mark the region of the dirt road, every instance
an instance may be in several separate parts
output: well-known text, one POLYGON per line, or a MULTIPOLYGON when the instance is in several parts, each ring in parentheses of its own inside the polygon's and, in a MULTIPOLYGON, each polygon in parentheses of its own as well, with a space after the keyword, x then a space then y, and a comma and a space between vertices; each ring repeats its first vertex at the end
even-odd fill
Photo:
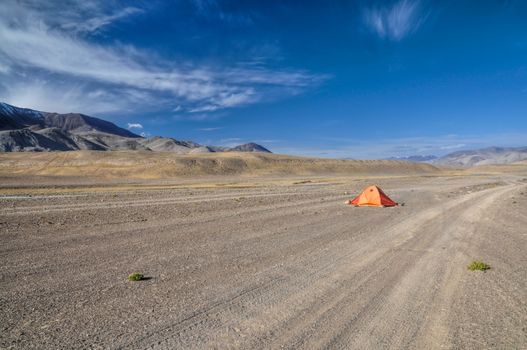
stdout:
POLYGON ((527 186, 520 178, 497 176, 407 177, 375 180, 393 199, 406 205, 393 208, 354 208, 342 204, 372 181, 343 178, 331 182, 301 181, 240 188, 190 188, 58 193, 4 197, 0 199, 1 277, 0 302, 1 348, 136 348, 140 349, 219 348, 486 349, 521 349, 527 347, 527 186), (467 271, 466 265, 476 258, 491 264, 492 269, 484 273, 467 271), (149 279, 139 282, 127 282, 128 273, 141 270, 149 279))

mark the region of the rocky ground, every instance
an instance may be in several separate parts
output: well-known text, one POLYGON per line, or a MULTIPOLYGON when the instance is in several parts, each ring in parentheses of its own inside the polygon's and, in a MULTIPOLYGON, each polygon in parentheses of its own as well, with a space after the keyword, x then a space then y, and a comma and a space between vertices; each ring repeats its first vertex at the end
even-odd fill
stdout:
POLYGON ((238 348, 471 349, 522 349, 527 345, 527 185, 521 177, 497 174, 485 176, 416 176, 368 179, 347 177, 329 179, 311 178, 235 179, 217 184, 156 184, 55 187, 48 183, 40 187, 3 187, 0 202, 0 348, 138 348, 169 349, 238 348), (395 200, 405 205, 392 208, 355 208, 342 204, 372 182, 379 185, 395 200), (493 267, 486 272, 469 271, 466 265, 479 258, 493 267), (126 276, 135 271, 143 272, 148 279, 131 283, 126 276))

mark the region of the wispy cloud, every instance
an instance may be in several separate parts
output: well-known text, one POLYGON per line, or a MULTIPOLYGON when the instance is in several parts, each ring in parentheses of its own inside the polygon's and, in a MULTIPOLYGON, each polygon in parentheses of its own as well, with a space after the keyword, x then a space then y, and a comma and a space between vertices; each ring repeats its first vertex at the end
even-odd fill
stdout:
POLYGON ((132 112, 134 107, 150 100, 150 93, 125 89, 101 89, 90 84, 76 82, 47 80, 29 75, 23 76, 19 79, 19 75, 10 75, 4 76, 0 75, 0 100, 22 107, 34 108, 42 111, 63 113, 72 112, 81 112, 96 115, 104 113, 123 112, 132 112))
POLYGON ((102 14, 93 17, 83 21, 73 21, 64 23, 60 26, 65 29, 69 29, 81 33, 83 32, 90 33, 96 32, 101 30, 105 27, 117 21, 139 13, 143 12, 141 9, 132 7, 127 7, 125 8, 116 10, 116 11, 108 15, 102 14))
MULTIPOLYGON (((78 34, 93 34, 112 24, 122 21, 128 18, 141 13, 144 11, 141 7, 131 7, 133 6, 122 7, 118 0, 63 0, 59 1, 51 0, 46 1, 32 0, 4 0, 0 5, 5 18, 8 18, 14 23, 22 24, 23 21, 42 22, 47 26, 53 29, 60 30, 64 30, 78 34)), ((137 5, 141 2, 135 2, 137 5)))
MULTIPOLYGON (((139 102, 132 95, 147 96, 142 102, 147 103, 147 107, 166 107, 180 112, 207 113, 298 93, 319 84, 329 77, 299 70, 289 69, 276 70, 258 66, 235 65, 228 67, 210 66, 199 66, 186 62, 173 62, 130 46, 121 44, 105 45, 96 44, 77 33, 95 31, 113 22, 142 11, 134 8, 108 9, 103 1, 79 1, 69 0, 69 6, 60 7, 48 5, 36 6, 31 2, 21 2, 13 0, 5 0, 0 5, 0 94, 13 103, 20 101, 31 102, 27 107, 42 108, 41 102, 54 92, 44 91, 44 87, 53 89, 61 85, 69 91, 82 91, 84 95, 98 89, 113 97, 100 102, 99 98, 92 98, 93 107, 84 112, 112 110, 128 106, 127 110, 139 102), (33 101, 22 91, 11 86, 21 81, 28 89, 40 94, 33 95, 33 101), (83 11, 91 16, 82 20, 74 14, 83 11), (110 15, 104 15, 103 10, 109 11, 110 15)), ((59 99, 64 105, 56 105, 55 109, 71 110, 79 106, 71 95, 69 99, 59 99)))
POLYGON ((224 111, 217 112, 211 111, 213 112, 192 113, 180 114, 174 115, 170 118, 174 121, 183 121, 204 122, 208 122, 217 120, 223 118, 228 114, 224 111))
POLYGON ((370 7, 364 10, 364 19, 366 26, 381 38, 385 38, 396 41, 399 41, 419 28, 426 19, 428 15, 423 10, 421 4, 418 0, 401 0, 390 6, 374 7, 370 7))
POLYGON ((130 129, 143 129, 143 125, 139 123, 127 123, 127 128, 130 129))
POLYGON ((221 127, 209 127, 205 128, 199 128, 196 130, 200 131, 209 132, 220 130, 224 128, 221 127))

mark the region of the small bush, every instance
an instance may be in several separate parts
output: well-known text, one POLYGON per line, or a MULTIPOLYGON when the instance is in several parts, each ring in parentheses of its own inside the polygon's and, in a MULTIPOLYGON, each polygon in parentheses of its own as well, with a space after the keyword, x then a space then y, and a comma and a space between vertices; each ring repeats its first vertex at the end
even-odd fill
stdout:
POLYGON ((144 275, 141 273, 136 272, 129 275, 128 278, 131 281, 139 281, 144 279, 144 275))
POLYGON ((481 261, 474 260, 471 264, 468 265, 468 269, 472 271, 478 270, 481 271, 485 271, 491 269, 490 265, 487 264, 481 261))

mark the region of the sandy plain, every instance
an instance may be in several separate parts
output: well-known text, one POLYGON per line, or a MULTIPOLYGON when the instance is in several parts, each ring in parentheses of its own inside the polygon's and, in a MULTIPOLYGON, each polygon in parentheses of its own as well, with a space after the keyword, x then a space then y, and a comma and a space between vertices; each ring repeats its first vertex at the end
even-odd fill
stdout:
POLYGON ((64 164, 46 169, 40 162, 56 162, 60 154, 31 160, 31 166, 10 155, 0 157, 0 348, 29 348, 200 349, 207 348, 398 349, 524 349, 527 340, 527 166, 461 171, 409 167, 397 172, 393 163, 362 163, 360 170, 347 163, 345 171, 310 166, 302 171, 247 167, 222 176, 208 173, 176 176, 164 167, 163 176, 133 177, 121 176, 96 177, 106 169, 101 165, 92 173, 64 164), (400 206, 392 208, 354 208, 343 204, 372 182, 382 187, 400 206), (487 272, 469 271, 466 265, 479 258, 492 266, 487 272), (130 282, 126 277, 135 270, 145 273, 146 281, 130 282))

